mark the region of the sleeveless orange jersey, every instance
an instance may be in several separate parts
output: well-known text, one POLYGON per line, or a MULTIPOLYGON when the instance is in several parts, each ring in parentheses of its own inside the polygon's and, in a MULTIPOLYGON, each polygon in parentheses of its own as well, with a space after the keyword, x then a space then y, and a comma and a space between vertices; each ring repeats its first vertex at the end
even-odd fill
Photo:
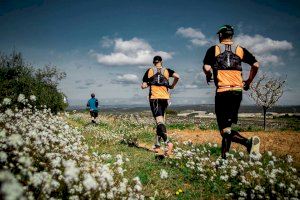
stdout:
MULTIPOLYGON (((217 69, 216 81, 217 87, 217 92, 222 92, 234 90, 242 90, 243 88, 243 84, 242 71, 241 67, 239 68, 219 69, 217 69)), ((240 65, 241 66, 241 61, 243 58, 243 54, 244 54, 242 47, 241 48, 238 44, 235 49, 232 49, 232 51, 240 60, 240 61, 238 61, 240 65)), ((215 56, 216 58, 224 52, 221 51, 222 47, 221 45, 225 45, 226 44, 215 45, 215 56)), ((232 45, 232 42, 231 44, 228 45, 232 45)), ((232 47, 234 46, 229 46, 232 47)))
MULTIPOLYGON (((152 99, 170 99, 170 95, 168 91, 168 88, 164 86, 159 86, 151 85, 150 87, 150 91, 149 98, 152 99)), ((150 67, 148 74, 148 78, 151 78, 154 74, 154 70, 151 68, 150 67)), ((165 69, 163 74, 168 80, 169 78, 169 73, 167 69, 165 69)))

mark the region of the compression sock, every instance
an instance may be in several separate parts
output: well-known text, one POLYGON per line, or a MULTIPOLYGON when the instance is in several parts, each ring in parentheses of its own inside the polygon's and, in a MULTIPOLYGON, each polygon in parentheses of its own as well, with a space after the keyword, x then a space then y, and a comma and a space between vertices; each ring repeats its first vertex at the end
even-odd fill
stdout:
POLYGON ((222 145, 221 150, 222 158, 225 159, 226 159, 226 153, 229 152, 231 144, 231 135, 230 131, 227 131, 223 133, 222 136, 222 145))
POLYGON ((166 144, 168 141, 167 135, 166 132, 166 128, 164 124, 161 123, 157 125, 157 131, 156 129, 157 135, 161 137, 166 144))

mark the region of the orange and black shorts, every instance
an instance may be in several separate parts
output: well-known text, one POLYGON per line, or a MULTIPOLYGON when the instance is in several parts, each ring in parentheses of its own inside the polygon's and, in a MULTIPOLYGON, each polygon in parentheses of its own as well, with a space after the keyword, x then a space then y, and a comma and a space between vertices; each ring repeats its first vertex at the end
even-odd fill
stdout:
POLYGON ((242 101, 242 91, 227 91, 225 92, 217 92, 215 98, 215 111, 219 128, 221 130, 227 127, 231 127, 232 123, 236 124, 238 120, 238 113, 241 101, 242 101))

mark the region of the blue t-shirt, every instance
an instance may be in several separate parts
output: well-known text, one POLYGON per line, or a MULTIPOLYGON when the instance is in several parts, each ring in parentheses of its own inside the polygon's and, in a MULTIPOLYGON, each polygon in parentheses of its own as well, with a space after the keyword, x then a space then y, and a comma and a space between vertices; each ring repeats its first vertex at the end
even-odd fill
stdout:
POLYGON ((93 98, 89 99, 89 100, 87 104, 87 107, 91 108, 89 109, 93 111, 98 111, 98 99, 94 98, 93 98))

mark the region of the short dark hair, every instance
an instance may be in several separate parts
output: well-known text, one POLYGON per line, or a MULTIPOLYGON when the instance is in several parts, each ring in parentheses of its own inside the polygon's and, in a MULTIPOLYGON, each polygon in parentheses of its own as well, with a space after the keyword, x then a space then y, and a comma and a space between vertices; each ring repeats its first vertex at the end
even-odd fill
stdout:
POLYGON ((162 57, 157 55, 157 57, 156 55, 153 59, 153 62, 154 64, 160 62, 162 62, 162 57))
POLYGON ((219 35, 219 39, 230 39, 232 38, 234 34, 234 30, 233 26, 229 25, 222 25, 224 26, 220 27, 217 33, 219 35))
POLYGON ((93 94, 92 92, 91 97, 94 98, 95 96, 94 92, 93 94))

